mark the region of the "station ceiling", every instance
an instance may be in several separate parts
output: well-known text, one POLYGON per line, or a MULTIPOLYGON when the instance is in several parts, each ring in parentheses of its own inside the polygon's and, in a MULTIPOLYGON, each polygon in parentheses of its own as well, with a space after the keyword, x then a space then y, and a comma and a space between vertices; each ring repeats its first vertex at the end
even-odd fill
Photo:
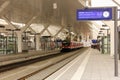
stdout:
MULTIPOLYGON (((85 0, 0 0, 0 6, 1 4, 0 13, 0 19, 8 20, 7 21, 7 23, 11 23, 18 28, 24 27, 25 25, 29 24, 31 24, 27 26, 33 25, 32 26, 32 28, 35 29, 41 29, 41 26, 36 26, 39 28, 34 28, 33 24, 53 25, 57 25, 58 27, 63 26, 67 29, 70 28, 72 29, 70 30, 78 34, 90 34, 91 32, 91 27, 89 27, 93 24, 90 22, 80 22, 76 20, 76 10, 84 7, 85 5, 85 0), (14 23, 21 23, 23 25, 19 26, 14 23)), ((92 1, 90 0, 89 0, 87 1, 92 1)), ((117 0, 113 0, 115 1, 117 0)), ((37 32, 39 32, 38 30, 37 32)))
MULTIPOLYGON (((78 33, 85 32, 86 29, 87 32, 90 31, 89 27, 88 27, 89 25, 84 22, 81 22, 83 23, 77 21, 76 18, 76 9, 82 8, 82 6, 79 2, 78 0, 8 0, 9 4, 6 5, 4 9, 0 12, 1 16, 1 19, 5 19, 2 17, 4 17, 10 21, 10 22, 21 23, 22 23, 24 27, 24 24, 26 24, 31 20, 32 20, 31 24, 42 24, 53 25, 57 25, 67 27, 65 28, 71 27, 71 30, 74 32, 78 33), (31 19, 35 18, 34 19, 34 20, 31 19), (85 26, 87 27, 84 27, 85 26)), ((0 1, 0 5, 3 5, 7 0, 1 0, 0 1)), ((18 27, 20 26, 15 25, 18 27)))

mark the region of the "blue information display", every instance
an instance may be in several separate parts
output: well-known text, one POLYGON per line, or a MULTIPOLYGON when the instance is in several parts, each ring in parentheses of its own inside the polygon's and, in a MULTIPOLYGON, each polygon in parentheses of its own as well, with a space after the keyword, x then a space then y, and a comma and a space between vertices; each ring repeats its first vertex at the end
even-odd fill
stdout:
POLYGON ((92 43, 97 43, 97 40, 92 40, 92 43))
POLYGON ((89 8, 91 9, 87 8, 85 9, 81 9, 77 10, 77 20, 112 20, 112 8, 89 8))

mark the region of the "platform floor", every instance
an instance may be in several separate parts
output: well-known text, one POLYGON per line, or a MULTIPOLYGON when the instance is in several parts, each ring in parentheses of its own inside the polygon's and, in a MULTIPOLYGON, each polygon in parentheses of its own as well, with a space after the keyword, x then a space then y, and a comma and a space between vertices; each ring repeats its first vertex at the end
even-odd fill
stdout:
POLYGON ((35 58, 49 55, 58 53, 61 51, 59 50, 52 50, 48 51, 34 51, 19 53, 14 54, 0 55, 0 66, 6 65, 9 64, 18 62, 28 60, 35 58))
MULTIPOLYGON (((90 47, 90 49, 81 55, 79 56, 71 62, 69 63, 65 66, 56 72, 46 79, 44 80, 120 80, 120 68, 119 71, 119 76, 117 77, 114 76, 114 58, 112 57, 108 54, 101 54, 98 50, 94 49, 91 49, 90 47)), ((120 60, 119 62, 119 69, 120 67, 120 60)))

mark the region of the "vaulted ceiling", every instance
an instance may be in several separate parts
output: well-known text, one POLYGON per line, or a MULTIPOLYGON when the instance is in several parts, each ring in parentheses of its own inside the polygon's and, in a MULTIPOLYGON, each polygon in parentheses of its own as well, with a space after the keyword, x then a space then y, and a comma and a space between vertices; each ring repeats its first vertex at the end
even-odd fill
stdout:
MULTIPOLYGON (((76 20, 76 10, 81 8, 83 7, 78 0, 8 0, 9 4, 5 7, 3 11, 0 12, 1 18, 2 20, 3 16, 5 17, 11 22, 21 23, 26 24, 34 17, 35 17, 34 21, 32 21, 32 23, 43 24, 44 24, 61 25, 66 27, 71 26, 72 31, 77 33, 86 32, 90 32, 90 28, 88 24, 86 23, 88 22, 80 22, 76 20), (53 4, 55 3, 57 6, 57 7, 55 10, 53 4)), ((0 1, 0 5, 3 5, 7 0, 1 0, 0 1)))

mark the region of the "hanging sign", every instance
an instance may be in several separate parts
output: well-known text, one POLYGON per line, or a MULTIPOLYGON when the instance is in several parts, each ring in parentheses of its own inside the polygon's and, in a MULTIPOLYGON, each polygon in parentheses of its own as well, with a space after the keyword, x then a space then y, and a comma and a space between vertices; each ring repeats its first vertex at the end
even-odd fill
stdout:
POLYGON ((84 9, 81 9, 77 10, 77 20, 112 20, 112 8, 88 8, 84 9))

